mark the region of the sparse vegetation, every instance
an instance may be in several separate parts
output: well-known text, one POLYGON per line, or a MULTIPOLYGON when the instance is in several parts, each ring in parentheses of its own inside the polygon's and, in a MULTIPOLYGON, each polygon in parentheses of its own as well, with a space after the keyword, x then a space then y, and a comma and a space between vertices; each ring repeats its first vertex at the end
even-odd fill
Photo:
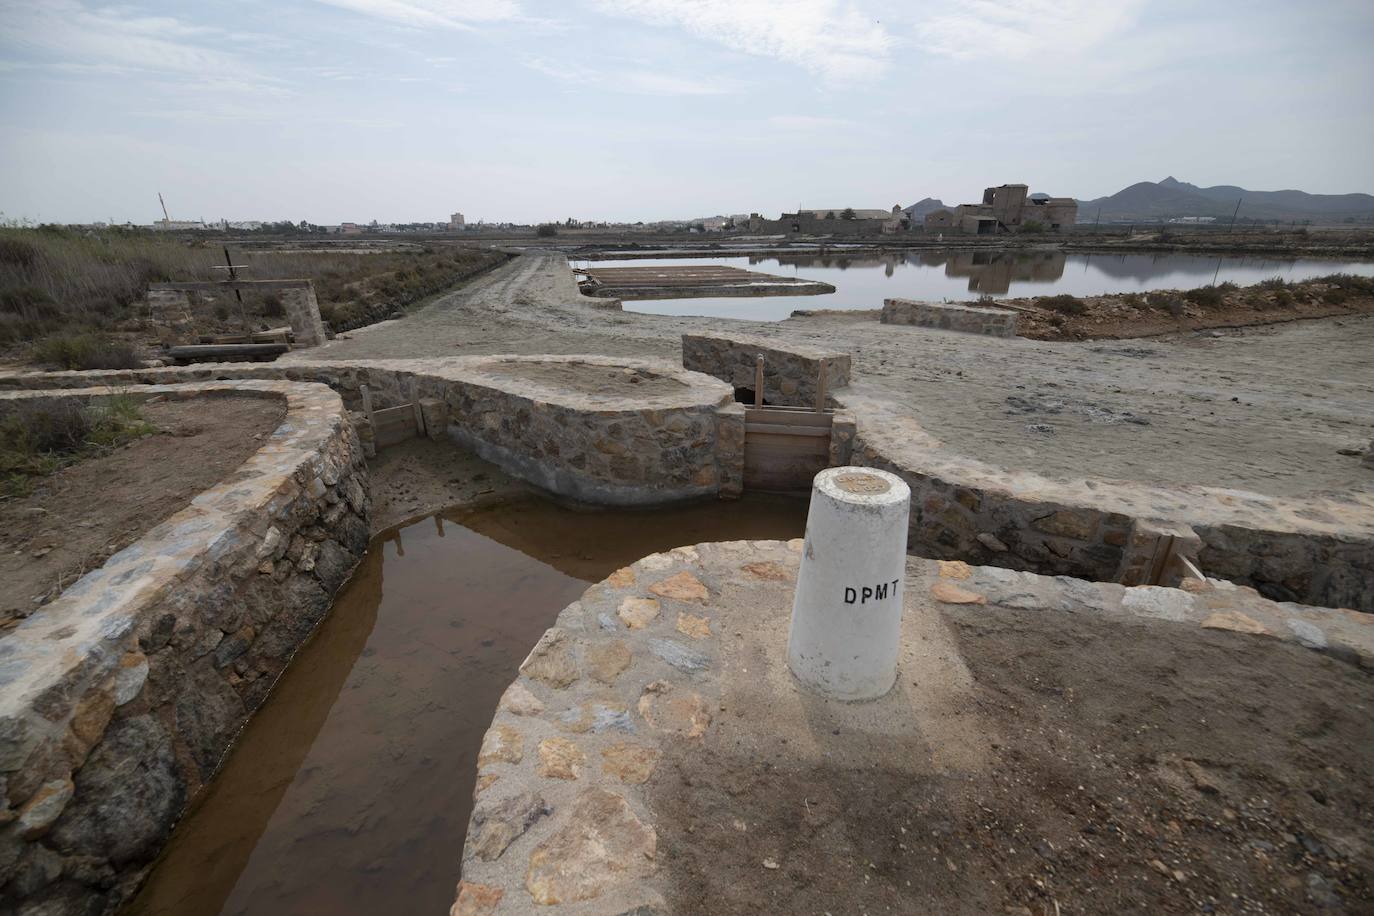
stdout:
POLYGON ((140 417, 138 401, 119 393, 86 404, 72 397, 44 402, 17 402, 0 417, 0 499, 29 493, 36 478, 45 476, 90 454, 102 452, 154 431, 153 427, 140 417))
POLYGON ((854 209, 846 207, 841 214, 841 218, 847 220, 853 220, 857 218, 854 209))
POLYGON ((557 235, 557 228, 554 224, 546 223, 538 226, 536 230, 536 236, 542 238, 549 237, 553 237, 557 235))
MULTIPOLYGON (((155 338, 165 343, 193 342, 198 334, 242 331, 244 313, 257 330, 267 326, 260 318, 280 322, 286 312, 278 295, 245 293, 242 314, 235 300, 198 295, 189 310, 155 313, 142 305, 150 283, 171 280, 206 280, 220 275, 224 242, 180 238, 143 231, 109 230, 96 233, 44 227, 36 229, 0 228, 0 349, 43 364, 68 368, 124 367, 137 355, 131 343, 155 338)), ((308 278, 314 281, 323 316, 339 331, 390 315, 504 260, 504 256, 492 251, 443 245, 427 245, 370 252, 233 249, 234 262, 248 265, 244 275, 250 279, 308 278)))
POLYGON ((1086 304, 1076 297, 1068 294, 1060 294, 1053 296, 1041 297, 1037 302, 1042 306, 1067 315, 1083 315, 1087 310, 1086 304))
POLYGON ((1186 291, 1183 296, 1187 301, 1204 308, 1212 308, 1222 305, 1224 301, 1224 294, 1217 286, 1207 285, 1186 291))
POLYGON ((1036 234, 1045 232, 1045 226, 1042 222, 1035 220, 1027 220, 1022 223, 1021 228, 1022 233, 1036 234))

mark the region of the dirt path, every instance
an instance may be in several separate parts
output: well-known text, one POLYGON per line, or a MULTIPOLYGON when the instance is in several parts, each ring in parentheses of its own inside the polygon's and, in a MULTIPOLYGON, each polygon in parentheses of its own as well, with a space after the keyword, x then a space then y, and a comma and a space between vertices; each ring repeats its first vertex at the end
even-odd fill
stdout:
POLYGON ((1165 484, 1208 484, 1286 495, 1374 488, 1374 473, 1340 450, 1364 448, 1374 436, 1374 315, 1130 341, 1057 342, 991 338, 880 324, 871 315, 831 313, 773 323, 638 314, 594 307, 581 297, 561 255, 532 254, 515 260, 412 316, 355 334, 309 354, 308 359, 388 358, 495 353, 581 353, 680 360, 680 334, 735 332, 842 349, 853 354, 856 374, 866 392, 895 404, 957 450, 1003 466, 1033 470, 1055 478, 1106 477, 1165 484))
POLYGON ((29 496, 0 502, 0 637, 21 620, 58 596, 63 589, 184 507, 199 493, 222 480, 256 451, 286 415, 283 403, 273 400, 243 397, 206 400, 149 402, 140 407, 141 416, 160 431, 99 457, 88 458, 41 481, 29 496))

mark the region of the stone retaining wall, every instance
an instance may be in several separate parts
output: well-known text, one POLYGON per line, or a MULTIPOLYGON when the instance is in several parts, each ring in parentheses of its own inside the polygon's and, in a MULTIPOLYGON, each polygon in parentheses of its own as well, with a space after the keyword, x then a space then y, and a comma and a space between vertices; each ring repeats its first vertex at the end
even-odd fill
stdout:
POLYGON ((765 359, 764 398, 769 405, 815 407, 821 359, 826 359, 826 395, 850 384, 851 360, 849 354, 790 344, 783 348, 765 338, 682 335, 682 367, 721 379, 737 389, 755 389, 755 358, 761 354, 765 359))
POLYGON ((650 505, 708 496, 737 497, 743 481, 743 413, 727 384, 662 362, 587 356, 495 356, 440 359, 204 365, 184 368, 44 373, 0 378, 0 385, 45 388, 79 385, 140 385, 192 379, 267 378, 324 383, 340 393, 351 410, 361 409, 361 387, 367 384, 376 409, 407 403, 413 395, 446 405, 448 435, 509 472, 562 496, 610 505, 650 505), (643 388, 608 380, 600 390, 580 392, 537 378, 542 369, 582 365, 610 375, 624 372, 644 377, 643 388), (643 394, 656 379, 667 387, 656 394, 643 394))
MULTIPOLYGON (((770 725, 779 719, 806 720, 807 747, 794 753, 817 754, 810 739, 827 733, 827 717, 894 746, 915 727, 919 706, 898 687, 886 699, 863 705, 810 703, 798 689, 785 664, 787 621, 803 546, 800 540, 698 544, 648 556, 593 586, 564 610, 528 656, 502 699, 483 740, 454 916, 517 914, 649 914, 699 911, 701 901, 677 898, 674 871, 683 857, 660 846, 654 786, 676 778, 665 760, 708 750, 728 720, 754 714, 770 725)), ((902 665, 932 665, 931 631, 920 621, 939 617, 941 604, 996 606, 1027 615, 1081 615, 1102 619, 1167 621, 1182 641, 1205 630, 1231 630, 1238 639, 1274 638, 1374 670, 1374 617, 1275 603, 1229 583, 1188 582, 1187 589, 1134 588, 911 557, 905 568, 903 645, 922 648, 903 657, 902 665)), ((753 829, 739 820, 720 829, 753 829)), ((758 740, 777 741, 766 726, 758 740)), ((712 843, 709 833, 687 842, 712 843)), ((771 868, 761 850, 758 868, 771 868)))
POLYGON ((885 298, 880 321, 886 324, 919 326, 1001 337, 1016 337, 1017 316, 1014 311, 1001 308, 885 298))
MULTIPOLYGON (((232 475, 120 552, 0 640, 0 912, 109 913, 134 891, 184 810, 216 770, 244 722, 263 700, 299 645, 311 634, 369 543, 366 465, 338 395, 326 387, 263 380, 139 388, 125 393, 133 397, 253 396, 286 400, 287 417, 260 449, 232 475)), ((0 402, 93 396, 83 393, 2 393, 0 402)))
POLYGON ((885 469, 903 478, 913 490, 908 550, 923 555, 1096 580, 1114 580, 1144 552, 1154 553, 1147 541, 1152 532, 1194 532, 1201 542, 1196 554, 1204 572, 1252 586, 1273 599, 1374 612, 1374 496, 1353 492, 1343 502, 1321 498, 1287 499, 1249 492, 1198 486, 1167 488, 1101 480, 1051 480, 1030 472, 1001 469, 953 452, 884 401, 852 390, 843 395, 843 404, 855 413, 859 426, 851 463, 885 469))

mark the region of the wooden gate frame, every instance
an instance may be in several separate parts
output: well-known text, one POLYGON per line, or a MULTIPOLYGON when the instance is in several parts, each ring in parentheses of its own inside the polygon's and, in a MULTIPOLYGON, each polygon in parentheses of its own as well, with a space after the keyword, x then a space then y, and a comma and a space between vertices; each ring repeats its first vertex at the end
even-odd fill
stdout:
POLYGON ((808 489, 816 472, 830 466, 830 446, 835 412, 826 406, 826 359, 820 359, 815 403, 812 408, 764 405, 764 356, 760 354, 756 356, 754 404, 745 408, 745 489, 808 489))

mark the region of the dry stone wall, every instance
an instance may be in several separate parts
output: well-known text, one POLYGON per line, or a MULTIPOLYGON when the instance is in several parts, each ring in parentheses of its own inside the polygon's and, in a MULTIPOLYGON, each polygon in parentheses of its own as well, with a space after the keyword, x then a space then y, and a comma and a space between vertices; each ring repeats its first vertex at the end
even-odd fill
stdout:
MULTIPOLYGON (((150 387, 125 392, 134 397, 254 396, 285 399, 288 415, 262 448, 235 473, 84 577, 0 641, 0 912, 109 913, 134 891, 185 808, 215 772, 242 725, 263 700, 297 648, 319 623, 370 541, 365 465, 339 396, 325 386, 266 381, 238 381, 150 387)), ((0 392, 1 402, 92 395, 0 392)))
POLYGON ((1017 328, 1017 316, 1015 312, 1004 308, 964 305, 953 303, 936 303, 891 298, 885 299, 880 321, 885 324, 910 325, 1001 337, 1015 337, 1017 328))
POLYGON ((826 392, 830 393, 849 384, 851 369, 850 354, 791 344, 783 349, 765 338, 682 335, 683 365, 686 369, 716 377, 739 389, 753 390, 756 385, 756 357, 763 356, 765 361, 764 382, 764 398, 769 405, 815 407, 822 358, 826 365, 826 392))

